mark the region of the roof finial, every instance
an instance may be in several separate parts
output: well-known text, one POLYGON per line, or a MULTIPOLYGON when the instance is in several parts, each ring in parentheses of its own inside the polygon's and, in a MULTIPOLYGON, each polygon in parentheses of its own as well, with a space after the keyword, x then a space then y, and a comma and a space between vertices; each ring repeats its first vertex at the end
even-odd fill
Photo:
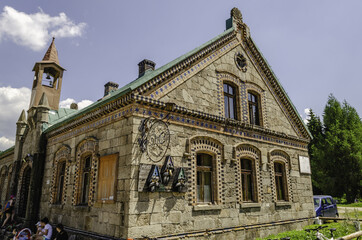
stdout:
POLYGON ((231 18, 237 21, 238 22, 242 23, 243 21, 242 15, 239 9, 235 7, 233 9, 232 7, 231 14, 231 18))

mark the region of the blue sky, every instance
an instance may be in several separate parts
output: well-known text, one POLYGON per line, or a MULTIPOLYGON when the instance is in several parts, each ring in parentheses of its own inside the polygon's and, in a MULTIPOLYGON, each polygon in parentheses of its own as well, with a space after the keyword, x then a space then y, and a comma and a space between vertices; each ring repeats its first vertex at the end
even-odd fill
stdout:
POLYGON ((28 0, 1 0, 0 6, 0 151, 12 145, 15 135, 15 123, 22 109, 27 109, 33 76, 32 68, 35 62, 41 60, 54 34, 61 65, 67 70, 64 75, 61 99, 65 105, 73 100, 85 105, 102 97, 105 83, 109 81, 117 82, 122 86, 136 78, 138 73, 138 63, 145 58, 155 61, 157 68, 193 49, 221 33, 225 30, 225 20, 230 16, 231 7, 238 7, 241 11, 245 22, 250 28, 252 37, 266 58, 301 115, 305 116, 304 109, 311 108, 321 115, 329 94, 333 93, 341 102, 345 99, 362 114, 361 96, 360 92, 362 85, 359 72, 362 66, 362 1, 312 0, 296 1, 284 0, 234 1, 230 0, 216 1, 208 0, 158 1, 125 1, 109 0, 105 1, 85 0, 70 1, 28 0))

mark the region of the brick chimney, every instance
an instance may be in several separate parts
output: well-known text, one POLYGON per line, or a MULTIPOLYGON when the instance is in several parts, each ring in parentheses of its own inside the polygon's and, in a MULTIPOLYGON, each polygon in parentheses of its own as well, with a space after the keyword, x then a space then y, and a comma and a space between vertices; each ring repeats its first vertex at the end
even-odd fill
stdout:
POLYGON ((105 87, 104 92, 104 96, 107 96, 109 93, 118 89, 119 84, 112 82, 108 82, 103 86, 105 87))
POLYGON ((155 69, 155 65, 156 65, 153 61, 145 59, 138 64, 139 68, 139 77, 142 77, 145 73, 149 71, 153 71, 155 69))

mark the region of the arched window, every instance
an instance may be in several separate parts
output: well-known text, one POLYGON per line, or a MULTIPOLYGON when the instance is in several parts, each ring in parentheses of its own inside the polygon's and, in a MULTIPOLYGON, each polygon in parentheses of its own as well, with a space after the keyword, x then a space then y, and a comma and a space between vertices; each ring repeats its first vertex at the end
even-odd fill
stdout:
POLYGON ((249 159, 242 159, 240 160, 241 172, 242 192, 242 196, 243 202, 256 202, 257 200, 256 195, 257 195, 256 191, 255 176, 255 168, 254 161, 253 161, 249 159))
POLYGON ((292 201, 292 189, 290 175, 290 171, 291 167, 289 155, 285 152, 280 150, 275 150, 270 153, 270 162, 271 176, 273 196, 273 200, 276 202, 288 202, 292 201))
POLYGON ((237 107, 236 88, 226 83, 223 84, 224 92, 224 108, 225 118, 236 119, 237 119, 237 107))
POLYGON ((213 191, 212 187, 213 177, 213 171, 212 162, 213 158, 211 155, 203 153, 198 153, 197 156, 197 202, 201 202, 208 203, 213 202, 213 191))
POLYGON ((57 178, 56 195, 56 199, 55 203, 59 204, 62 203, 63 197, 64 187, 65 179, 66 161, 63 161, 58 164, 58 174, 57 178))
POLYGON ((248 101, 249 119, 249 123, 253 125, 260 125, 260 114, 259 103, 259 99, 260 99, 258 95, 252 92, 248 92, 248 101))
POLYGON ((223 155, 223 145, 215 139, 202 136, 197 136, 190 139, 189 158, 191 168, 190 170, 192 173, 189 180, 191 188, 188 196, 191 205, 203 205, 204 203, 208 204, 222 204, 225 200, 221 194, 223 191, 223 186, 221 183, 221 177, 224 172, 221 162, 223 155))
POLYGON ((93 138, 88 138, 80 143, 77 148, 76 155, 75 178, 74 190, 73 199, 73 205, 85 205, 92 206, 94 203, 96 188, 95 190, 97 180, 98 162, 99 161, 97 152, 98 148, 98 141, 93 138))
POLYGON ((285 168, 285 164, 280 162, 274 162, 275 181, 276 195, 278 201, 288 201, 287 188, 286 179, 285 168))
POLYGON ((80 197, 80 202, 78 202, 82 205, 86 205, 88 204, 88 200, 90 185, 90 181, 91 163, 91 155, 89 155, 83 158, 82 169, 82 174, 81 179, 82 185, 80 197))
POLYGON ((53 165, 52 185, 50 199, 49 199, 51 204, 62 204, 66 202, 66 189, 68 181, 69 174, 70 160, 70 156, 71 150, 69 146, 63 145, 63 146, 59 148, 56 152, 54 156, 53 165))

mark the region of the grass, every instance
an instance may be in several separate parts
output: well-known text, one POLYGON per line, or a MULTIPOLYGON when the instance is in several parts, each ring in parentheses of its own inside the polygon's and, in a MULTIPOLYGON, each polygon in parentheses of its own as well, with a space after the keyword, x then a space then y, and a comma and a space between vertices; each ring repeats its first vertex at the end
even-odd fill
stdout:
POLYGON ((345 207, 362 207, 362 202, 358 202, 358 203, 343 204, 339 204, 336 206, 345 207))
MULTIPOLYGON (((307 226, 302 230, 296 231, 298 230, 289 231, 277 234, 278 235, 271 235, 265 238, 258 238, 257 240, 278 239, 286 237, 290 237, 293 240, 300 240, 315 239, 315 235, 310 234, 312 233, 307 233, 304 229, 309 229, 318 227, 320 225, 311 225, 307 226)), ((327 237, 331 237, 330 233, 329 228, 334 228, 338 229, 334 232, 334 238, 338 237, 342 237, 355 232, 355 227, 351 224, 350 224, 345 221, 342 222, 325 224, 322 226, 329 226, 326 228, 321 230, 320 232, 324 234, 327 237)))
POLYGON ((342 218, 346 217, 344 218, 353 219, 362 219, 362 211, 358 211, 357 209, 352 209, 354 210, 347 210, 343 213, 339 211, 340 217, 342 218))

